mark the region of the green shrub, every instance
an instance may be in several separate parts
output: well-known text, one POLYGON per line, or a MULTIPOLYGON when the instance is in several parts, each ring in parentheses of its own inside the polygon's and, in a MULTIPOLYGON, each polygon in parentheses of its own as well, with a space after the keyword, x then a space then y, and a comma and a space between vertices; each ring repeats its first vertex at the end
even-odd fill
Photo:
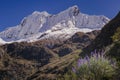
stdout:
POLYGON ((65 77, 60 80, 108 80, 112 79, 113 75, 115 75, 116 65, 116 61, 113 61, 109 59, 106 57, 105 58, 104 52, 100 52, 96 53, 96 51, 94 52, 92 52, 90 57, 88 56, 87 56, 84 58, 80 58, 77 62, 73 67, 71 71, 71 73, 68 73, 63 76, 65 77))
POLYGON ((120 42, 120 28, 118 28, 116 32, 112 37, 113 41, 116 42, 120 42))

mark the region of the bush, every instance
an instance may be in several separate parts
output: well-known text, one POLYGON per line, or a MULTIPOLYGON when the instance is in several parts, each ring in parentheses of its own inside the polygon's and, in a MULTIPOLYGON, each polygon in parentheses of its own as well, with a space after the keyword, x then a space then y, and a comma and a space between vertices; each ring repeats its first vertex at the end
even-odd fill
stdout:
POLYGON ((64 79, 61 80, 111 80, 113 76, 114 75, 115 75, 116 66, 116 62, 107 58, 104 53, 103 51, 99 52, 94 51, 95 52, 92 52, 90 56, 91 57, 87 56, 83 58, 80 58, 75 64, 72 68, 71 73, 69 73, 65 74, 64 79))
POLYGON ((77 61, 77 65, 72 68, 73 72, 76 74, 79 79, 84 80, 98 80, 109 79, 115 74, 116 62, 111 60, 106 57, 105 56, 103 51, 97 53, 96 51, 94 52, 92 52, 90 57, 88 56, 87 56, 84 58, 82 58, 77 61))

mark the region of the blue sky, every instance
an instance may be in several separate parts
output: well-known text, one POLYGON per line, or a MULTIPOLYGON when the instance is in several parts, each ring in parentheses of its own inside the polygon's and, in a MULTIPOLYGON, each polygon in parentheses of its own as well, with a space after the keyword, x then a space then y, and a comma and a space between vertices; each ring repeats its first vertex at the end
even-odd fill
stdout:
POLYGON ((120 0, 0 0, 0 31, 3 30, 8 27, 14 26, 20 23, 22 19, 26 16, 27 16, 33 12, 36 11, 47 11, 49 13, 54 14, 59 13, 59 12, 64 10, 74 5, 77 5, 82 13, 84 13, 92 15, 104 15, 110 18, 113 18, 120 10, 120 0))

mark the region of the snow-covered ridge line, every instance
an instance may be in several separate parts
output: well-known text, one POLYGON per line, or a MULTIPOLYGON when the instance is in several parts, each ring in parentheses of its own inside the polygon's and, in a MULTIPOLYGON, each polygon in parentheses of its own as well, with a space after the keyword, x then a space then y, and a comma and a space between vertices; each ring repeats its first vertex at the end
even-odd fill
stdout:
POLYGON ((56 38, 65 39, 69 38, 75 33, 80 31, 83 32, 89 32, 95 30, 101 29, 105 24, 109 22, 109 19, 107 17, 103 16, 89 15, 81 13, 77 5, 74 6, 69 8, 64 11, 61 12, 55 15, 50 14, 45 11, 41 12, 37 11, 34 12, 30 15, 26 17, 22 20, 20 24, 14 27, 9 28, 4 31, 0 32, 0 38, 7 42, 22 41, 31 41, 29 42, 40 40, 40 39, 53 38, 53 39, 56 38))

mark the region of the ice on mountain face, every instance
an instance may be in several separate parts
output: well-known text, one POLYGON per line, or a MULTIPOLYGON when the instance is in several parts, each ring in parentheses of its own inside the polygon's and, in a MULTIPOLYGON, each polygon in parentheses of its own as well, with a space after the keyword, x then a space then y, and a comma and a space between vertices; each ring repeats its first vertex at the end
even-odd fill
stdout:
POLYGON ((41 15, 46 16, 46 17, 50 15, 50 14, 45 11, 41 12, 37 11, 35 11, 31 14, 34 15, 41 15))
POLYGON ((75 5, 75 6, 69 8, 70 10, 70 11, 69 15, 72 16, 77 16, 79 13, 80 12, 78 6, 75 5))
POLYGON ((33 34, 39 32, 40 29, 46 21, 46 18, 51 14, 49 14, 46 12, 40 12, 42 13, 38 12, 35 11, 32 15, 28 16, 28 17, 22 21, 25 21, 26 24, 24 26, 20 26, 23 27, 23 32, 21 32, 22 35, 24 31, 25 32, 29 32, 25 34, 33 34))
POLYGON ((42 40, 42 38, 45 39, 49 38, 56 39, 67 39, 74 35, 76 32, 86 32, 84 33, 89 32, 93 31, 90 29, 84 28, 82 29, 74 28, 70 27, 72 28, 66 28, 59 30, 54 30, 56 31, 49 30, 44 33, 44 37, 41 37, 42 40))
POLYGON ((2 45, 11 43, 12 42, 7 42, 0 38, 0 45, 2 45))
POLYGON ((2 43, 6 43, 5 42, 4 40, 0 38, 0 44, 2 43))
POLYGON ((55 25, 60 26, 62 27, 60 28, 64 27, 62 28, 69 27, 72 25, 72 27, 84 28, 95 29, 99 29, 97 28, 102 29, 100 28, 104 26, 102 25, 104 25, 110 20, 106 17, 98 16, 90 16, 79 12, 79 10, 77 6, 72 6, 74 7, 71 7, 68 9, 56 15, 51 16, 53 17, 48 18, 46 22, 40 30, 40 32, 43 32, 47 30, 52 29, 52 27, 53 27, 57 26, 55 25), (68 26, 68 25, 69 21, 71 25, 68 26), (58 25, 56 24, 60 24, 58 25))
MULTIPOLYGON (((65 28, 63 27, 71 27, 66 25, 67 23, 68 25, 68 20, 70 22, 71 20, 71 24, 72 23, 76 23, 74 21, 73 19, 75 19, 73 18, 79 14, 79 10, 77 6, 72 6, 74 7, 71 7, 68 9, 64 11, 59 13, 60 14, 49 16, 49 17, 46 22, 40 30, 40 32, 43 32, 47 30, 52 28, 54 26, 59 23, 61 26, 61 27, 65 28), (63 24, 64 24, 64 25, 63 26, 63 24)), ((74 24, 74 28, 75 26, 75 24, 74 24)))
POLYGON ((95 30, 97 29, 101 29, 109 20, 108 18, 99 16, 91 16, 84 14, 80 13, 76 18, 76 27, 81 28, 87 28, 95 30), (103 21, 103 19, 104 19, 104 20, 103 21))
POLYGON ((7 41, 17 40, 30 37, 34 34, 36 34, 40 31, 39 30, 46 21, 47 16, 51 15, 46 12, 40 12, 42 13, 38 12, 36 12, 36 11, 31 14, 33 15, 29 15, 28 17, 26 17, 22 20, 20 25, 13 27, 10 28, 0 33, 0 37, 7 41))
POLYGON ((8 41, 20 41, 18 42, 25 41, 34 41, 46 38, 51 38, 49 37, 56 38, 68 38, 74 34, 75 33, 80 31, 81 32, 89 32, 93 30, 97 30, 102 28, 107 22, 108 24, 109 19, 107 17, 103 16, 99 16, 91 15, 92 16, 85 14, 81 13, 78 7, 76 6, 74 6, 67 9, 68 10, 63 11, 58 14, 54 15, 49 14, 45 11, 41 12, 36 11, 34 12, 30 15, 24 18, 21 22, 22 23, 14 27, 9 28, 6 30, 0 33, 0 36, 3 40, 8 41))

